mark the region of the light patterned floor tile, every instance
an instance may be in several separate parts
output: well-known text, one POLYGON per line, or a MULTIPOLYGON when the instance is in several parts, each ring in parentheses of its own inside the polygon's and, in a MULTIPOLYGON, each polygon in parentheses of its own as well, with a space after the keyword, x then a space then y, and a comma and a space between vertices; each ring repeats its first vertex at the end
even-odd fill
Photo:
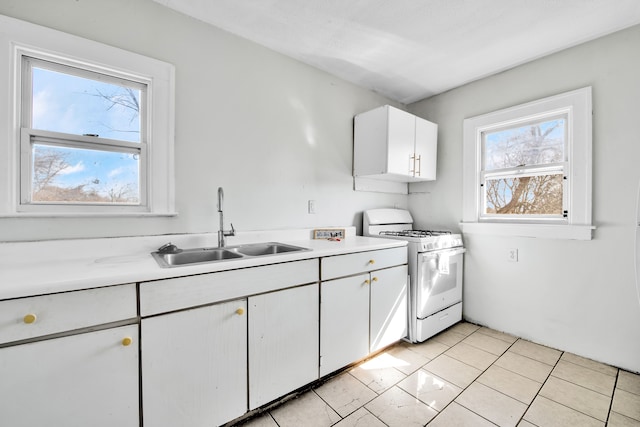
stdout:
POLYGON ((476 331, 480 328, 480 326, 470 323, 462 321, 447 329, 466 336, 467 336, 476 331))
POLYGON ((612 410, 627 417, 640 421, 640 395, 637 395, 618 388, 615 390, 613 399, 612 410))
POLYGON ((443 409, 461 393, 462 389, 429 372, 423 370, 419 370, 399 383, 398 386, 413 396, 416 397, 431 407, 439 411, 443 409))
POLYGON ((386 427, 386 425, 367 410, 365 408, 361 408, 355 412, 351 414, 335 425, 335 427, 386 427))
POLYGON ((606 421, 610 405, 610 398, 604 395, 561 379, 554 377, 550 377, 545 383, 540 391, 539 395, 576 410, 602 421, 606 421))
POLYGON ((428 340, 421 343, 411 344, 408 348, 412 351, 422 355, 426 357, 431 360, 443 353, 451 347, 436 340, 428 340))
POLYGON ((475 382, 468 387, 461 395, 456 398, 455 402, 463 406, 486 419, 500 426, 507 427, 515 427, 527 409, 527 405, 517 400, 505 395, 482 384, 475 382))
POLYGON ((552 366, 543 363, 515 353, 508 351, 501 356, 494 364, 501 367, 524 376, 538 382, 543 383, 547 378, 553 368, 552 366))
POLYGON ((620 369, 616 387, 631 393, 638 395, 640 395, 640 375, 631 373, 620 369))
POLYGON ((506 342, 512 345, 518 338, 503 332, 497 331, 486 327, 482 327, 476 332, 481 333, 506 342))
POLYGON ((482 370, 487 369, 491 364, 497 360, 498 356, 473 346, 467 344, 463 341, 455 345, 445 352, 445 354, 467 364, 482 370))
POLYGON ((609 419, 607 423, 607 427, 640 427, 640 421, 622 415, 615 412, 610 412, 609 419))
POLYGON ((271 415, 277 423, 279 427, 297 427, 301 426, 310 427, 324 427, 331 426, 342 419, 333 409, 312 391, 309 391, 295 399, 293 399, 282 406, 276 408, 271 411, 271 415))
POLYGON ((344 417, 360 408, 373 399, 378 396, 376 393, 347 372, 336 377, 319 387, 314 391, 342 417, 344 417))
POLYGON ((479 332, 475 332, 463 340, 463 342, 469 345, 476 347, 493 354, 499 356, 505 352, 511 345, 511 343, 502 340, 479 332))
POLYGON ((566 427, 570 426, 589 427, 604 427, 605 423, 561 404, 548 399, 542 396, 537 396, 525 414, 523 419, 539 427, 566 427))
POLYGON ((542 386, 542 384, 518 374, 495 365, 493 365, 486 370, 476 381, 522 402, 526 404, 531 403, 542 386))
POLYGON ((571 353, 565 352, 561 358, 566 361, 580 365, 599 372, 603 373, 607 375, 616 376, 618 371, 618 369, 614 367, 579 356, 571 353))
POLYGON ((468 336, 457 332, 453 330, 447 330, 440 333, 429 339, 440 342, 450 347, 456 344, 461 341, 468 336))
POLYGON ((273 419, 269 413, 267 413, 255 418, 254 418, 240 425, 243 427, 278 427, 278 425, 273 419))
POLYGON ((494 424, 455 402, 453 402, 430 423, 427 425, 430 427, 450 427, 454 426, 459 427, 495 427, 495 424, 494 424))
POLYGON ((425 365, 423 369, 434 374, 459 387, 465 388, 472 383, 483 371, 480 370, 443 354, 425 365))
POLYGON ((437 412, 418 399, 398 387, 393 387, 388 390, 366 405, 365 408, 390 427, 400 427, 423 426, 436 416, 437 412))
POLYGON ((399 362, 394 358, 384 353, 376 357, 357 366, 349 371, 352 375, 363 383, 375 392, 379 394, 383 392, 405 378, 406 375, 394 367, 399 362))
POLYGON ((572 363, 560 360, 552 372, 551 375, 608 396, 612 397, 616 378, 572 363))
POLYGON ((530 358, 549 365, 555 365, 561 356, 563 352, 551 348, 524 340, 520 339, 508 350, 513 352, 530 358))
POLYGON ((517 427, 538 427, 525 420, 521 420, 517 427))
POLYGON ((416 371, 431 360, 427 357, 419 353, 412 351, 405 345, 398 345, 387 351, 387 354, 395 358, 400 362, 394 367, 408 376, 409 375, 416 371))

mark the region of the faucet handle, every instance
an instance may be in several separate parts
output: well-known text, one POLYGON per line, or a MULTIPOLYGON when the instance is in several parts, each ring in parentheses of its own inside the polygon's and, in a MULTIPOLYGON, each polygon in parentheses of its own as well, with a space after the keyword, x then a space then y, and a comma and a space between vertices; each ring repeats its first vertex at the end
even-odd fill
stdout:
POLYGON ((231 229, 232 230, 224 232, 224 235, 227 236, 235 236, 235 230, 232 223, 230 223, 231 229))

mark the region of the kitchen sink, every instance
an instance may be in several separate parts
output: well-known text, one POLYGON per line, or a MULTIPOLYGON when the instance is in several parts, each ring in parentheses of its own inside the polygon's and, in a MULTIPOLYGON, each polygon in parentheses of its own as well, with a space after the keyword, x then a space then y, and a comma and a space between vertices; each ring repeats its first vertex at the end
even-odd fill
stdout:
POLYGON ((296 246, 273 242, 262 243, 242 245, 230 248, 229 249, 236 251, 244 255, 253 257, 256 256, 261 256, 272 255, 300 251, 309 249, 296 246))
POLYGON ((307 251, 311 249, 302 247, 275 242, 248 244, 227 247, 180 249, 173 245, 167 244, 162 248, 169 247, 166 251, 160 250, 150 253, 161 267, 166 268, 176 267, 188 265, 227 261, 281 254, 300 251, 307 251))
POLYGON ((194 249, 188 249, 173 253, 167 253, 153 252, 152 255, 160 265, 162 267, 173 267, 201 263, 205 263, 228 260, 242 258, 241 254, 221 248, 196 248, 194 249))

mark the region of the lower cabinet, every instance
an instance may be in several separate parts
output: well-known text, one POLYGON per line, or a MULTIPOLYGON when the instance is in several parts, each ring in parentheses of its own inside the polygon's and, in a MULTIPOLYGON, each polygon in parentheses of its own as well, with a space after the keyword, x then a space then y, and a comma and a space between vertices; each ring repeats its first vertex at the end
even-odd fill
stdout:
POLYGON ((318 366, 319 344, 319 294, 318 283, 312 284, 254 296, 248 298, 249 323, 248 327, 249 345, 249 410, 254 409, 286 394, 319 378, 318 366))
POLYGON ((79 427, 133 427, 139 425, 138 325, 136 324, 21 344, 0 349, 0 425, 15 427, 52 426, 79 427))
POLYGON ((383 270, 379 270, 371 273, 370 304, 370 352, 375 352, 407 336, 408 320, 408 302, 407 298, 408 286, 408 267, 404 265, 383 270))
POLYGON ((320 360, 320 376, 326 375, 367 356, 369 352, 369 307, 370 279, 369 274, 355 276, 323 282, 321 284, 321 295, 320 314, 321 322, 320 333, 321 337, 320 360))
POLYGON ((143 319, 141 323, 142 385, 142 399, 144 411, 143 422, 145 426, 153 427, 198 426, 218 426, 242 415, 247 411, 247 309, 246 298, 143 319))

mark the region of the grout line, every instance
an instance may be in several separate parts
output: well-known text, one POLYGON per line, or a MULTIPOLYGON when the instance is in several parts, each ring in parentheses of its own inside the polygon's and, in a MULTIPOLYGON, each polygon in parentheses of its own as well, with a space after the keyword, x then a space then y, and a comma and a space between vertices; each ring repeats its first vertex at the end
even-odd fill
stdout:
POLYGON ((613 401, 616 393, 618 380, 619 380, 620 370, 621 369, 618 369, 616 375, 612 394, 610 402, 609 409, 607 413, 606 421, 605 422, 605 426, 607 426, 609 422, 609 418, 611 414, 613 405, 613 401))

